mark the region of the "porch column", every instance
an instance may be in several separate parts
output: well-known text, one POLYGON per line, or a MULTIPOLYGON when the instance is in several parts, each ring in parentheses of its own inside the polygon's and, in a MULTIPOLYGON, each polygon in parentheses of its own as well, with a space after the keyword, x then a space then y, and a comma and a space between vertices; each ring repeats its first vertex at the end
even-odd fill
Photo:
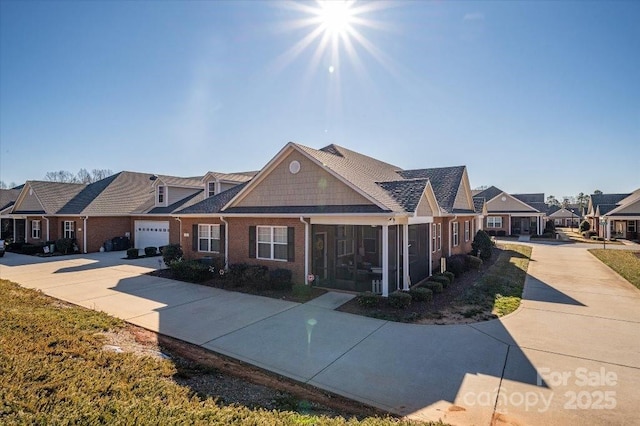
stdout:
POLYGON ((608 240, 610 240, 611 236, 611 226, 615 224, 614 223, 612 220, 611 222, 607 221, 606 223, 605 221, 605 233, 606 237, 604 237, 608 240))
POLYGON ((408 224, 402 224, 403 236, 403 290, 408 291, 410 286, 409 261, 409 235, 408 224))
POLYGON ((512 230, 511 223, 511 215, 508 215, 508 224, 507 235, 511 235, 512 231, 510 230, 512 230))
POLYGON ((429 252, 428 253, 428 276, 432 276, 432 264, 433 242, 433 223, 431 223, 430 225, 429 223, 429 227, 428 240, 429 238, 428 248, 429 252))
POLYGON ((16 224, 16 220, 17 219, 13 218, 13 242, 16 242, 17 240, 16 235, 17 229, 16 224))
POLYGON ((388 225, 386 224, 382 226, 382 272, 383 270, 382 279, 382 296, 387 297, 389 293, 389 283, 388 279, 389 269, 389 250, 388 246, 389 242, 389 232, 388 225))

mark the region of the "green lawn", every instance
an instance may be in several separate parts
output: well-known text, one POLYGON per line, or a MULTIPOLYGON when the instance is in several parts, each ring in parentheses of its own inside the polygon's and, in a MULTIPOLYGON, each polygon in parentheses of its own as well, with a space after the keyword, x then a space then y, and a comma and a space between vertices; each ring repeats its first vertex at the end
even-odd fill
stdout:
POLYGON ((625 250, 588 249, 592 254, 635 286, 640 289, 640 256, 637 252, 625 250))
POLYGON ((202 399, 188 388, 176 384, 171 378, 178 372, 172 361, 126 353, 107 352, 102 350, 103 341, 100 332, 122 328, 123 322, 105 314, 77 307, 70 307, 33 290, 25 289, 12 282, 0 279, 0 293, 2 300, 0 307, 0 424, 104 424, 115 425, 148 424, 284 425, 295 424, 332 425, 408 425, 414 423, 388 418, 370 418, 363 420, 311 416, 285 411, 269 411, 234 405, 218 405, 214 399, 202 399))
POLYGON ((500 317, 515 311, 520 304, 532 248, 527 246, 512 244, 501 245, 502 250, 497 260, 479 280, 463 294, 462 299, 464 303, 479 305, 491 309, 494 314, 500 317))

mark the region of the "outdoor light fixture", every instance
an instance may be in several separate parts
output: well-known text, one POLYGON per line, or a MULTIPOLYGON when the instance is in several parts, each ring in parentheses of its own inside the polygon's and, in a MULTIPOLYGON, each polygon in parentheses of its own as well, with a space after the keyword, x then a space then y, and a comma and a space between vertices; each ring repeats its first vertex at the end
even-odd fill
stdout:
POLYGON ((607 218, 605 217, 600 217, 600 222, 603 232, 603 249, 606 249, 606 234, 607 218))

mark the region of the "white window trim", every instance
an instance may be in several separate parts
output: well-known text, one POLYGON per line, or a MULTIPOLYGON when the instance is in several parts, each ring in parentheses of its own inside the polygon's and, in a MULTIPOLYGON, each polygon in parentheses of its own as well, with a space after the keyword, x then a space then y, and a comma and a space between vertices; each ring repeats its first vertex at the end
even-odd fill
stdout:
POLYGON ((288 247, 288 240, 283 243, 281 242, 276 242, 274 236, 276 229, 284 229, 285 234, 288 239, 288 230, 287 226, 256 226, 256 258, 262 260, 278 261, 283 262, 288 262, 288 257, 283 258, 285 259, 275 258, 275 246, 278 245, 288 247), (270 257, 260 257, 260 244, 269 244, 270 248, 270 257), (270 241, 260 241, 260 229, 269 229, 270 237, 270 241))
POLYGON ((63 238, 73 239, 75 236, 74 221, 66 221, 65 219, 64 224, 64 233, 63 238))
POLYGON ((432 226, 432 252, 436 252, 437 250, 437 224, 433 223, 432 226))
POLYGON ((206 189, 207 193, 207 197, 211 197, 217 194, 218 193, 217 184, 215 181, 210 181, 207 183, 207 187, 206 189), (213 192, 212 194, 211 188, 213 185, 213 192))
POLYGON ((156 192, 156 200, 158 205, 165 206, 167 201, 167 187, 162 185, 157 187, 156 192), (161 197, 162 195, 162 200, 160 199, 161 197))
POLYGON ((220 251, 212 250, 212 241, 218 240, 218 246, 220 247, 220 224, 198 224, 198 252, 213 253, 220 253, 220 251), (205 227, 209 229, 208 233, 209 237, 201 237, 201 227, 205 227), (207 250, 201 250, 201 241, 206 239, 207 243, 207 250), (214 232, 213 232, 216 227, 217 231, 218 238, 213 238, 214 232))
POLYGON ((442 250, 442 227, 441 223, 438 223, 437 226, 437 250, 440 251, 442 250))
POLYGON ((488 217, 487 218, 487 228, 502 228, 503 226, 503 221, 501 216, 490 216, 488 217), (496 222, 498 222, 499 220, 500 226, 496 226, 496 222))
POLYGON ((41 237, 41 221, 39 220, 32 220, 31 223, 31 234, 32 239, 40 239, 41 237), (36 236, 36 232, 37 230, 37 234, 36 236))
POLYGON ((465 238, 465 242, 468 242, 470 239, 470 221, 465 221, 464 224, 464 230, 465 238))
POLYGON ((459 245, 459 222, 453 222, 452 225, 452 232, 453 246, 456 247, 459 245))

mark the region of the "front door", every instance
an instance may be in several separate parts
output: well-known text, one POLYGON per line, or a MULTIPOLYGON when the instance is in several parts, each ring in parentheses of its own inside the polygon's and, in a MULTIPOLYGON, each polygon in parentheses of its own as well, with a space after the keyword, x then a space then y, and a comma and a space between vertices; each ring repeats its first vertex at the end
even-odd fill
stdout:
POLYGON ((530 232, 530 219, 528 218, 525 218, 521 219, 521 233, 524 235, 528 235, 530 232))
POLYGON ((327 232, 322 232, 320 233, 316 233, 314 237, 313 253, 314 257, 314 274, 318 276, 319 280, 327 280, 327 232))

